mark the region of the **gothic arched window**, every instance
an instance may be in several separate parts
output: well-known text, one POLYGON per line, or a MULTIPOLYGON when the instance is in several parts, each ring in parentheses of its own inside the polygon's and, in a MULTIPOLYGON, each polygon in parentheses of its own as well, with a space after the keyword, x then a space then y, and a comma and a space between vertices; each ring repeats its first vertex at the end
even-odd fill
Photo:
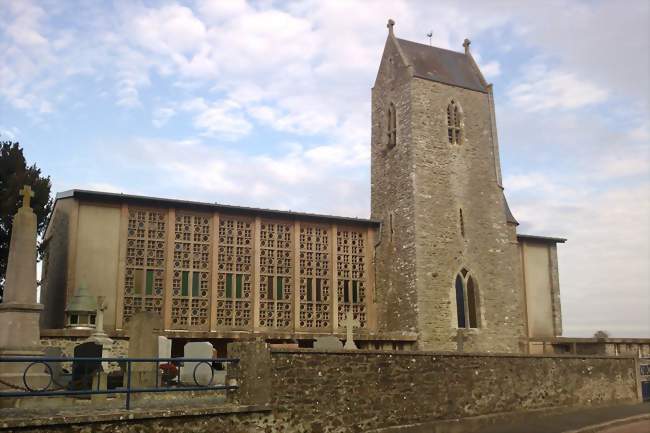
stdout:
POLYGON ((479 323, 478 318, 478 288, 474 279, 466 269, 462 269, 460 273, 456 276, 455 282, 456 304, 458 328, 478 328, 479 323))
POLYGON ((396 108, 392 101, 389 105, 387 115, 387 142, 388 148, 393 148, 396 144, 396 108))
POLYGON ((448 137, 449 143, 456 144, 461 144, 462 133, 461 128, 461 119, 462 113, 460 108, 458 104, 453 100, 452 100, 447 107, 447 115, 448 137))

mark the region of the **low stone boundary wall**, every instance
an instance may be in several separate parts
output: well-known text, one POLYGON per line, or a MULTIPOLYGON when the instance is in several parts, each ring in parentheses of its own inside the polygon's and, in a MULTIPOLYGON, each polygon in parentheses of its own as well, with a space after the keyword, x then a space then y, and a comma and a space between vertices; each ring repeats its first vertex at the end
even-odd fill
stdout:
POLYGON ((287 431, 364 431, 375 428, 533 409, 606 405, 638 402, 638 389, 635 359, 631 357, 595 357, 583 356, 463 354, 422 352, 346 351, 319 351, 311 349, 270 350, 270 355, 260 355, 269 350, 261 343, 232 343, 229 347, 229 355, 242 358, 239 366, 229 371, 230 378, 238 380, 241 389, 231 397, 240 404, 264 404, 258 398, 248 402, 255 389, 270 389, 269 401, 277 418, 282 419, 287 431), (246 363, 246 354, 255 354, 255 362, 246 363))
POLYGON ((95 409, 87 410, 81 416, 49 417, 46 409, 28 417, 18 414, 10 421, 6 413, 0 414, 0 431, 64 432, 95 431, 115 432, 146 431, 227 431, 253 433, 306 432, 361 432, 400 426, 411 426, 412 432, 416 425, 429 426, 436 421, 472 417, 478 425, 490 418, 520 412, 635 403, 639 401, 638 360, 631 357, 477 354, 375 351, 320 351, 312 349, 269 349, 268 344, 261 342, 233 342, 228 346, 229 356, 241 359, 228 370, 227 382, 236 381, 240 389, 228 394, 229 404, 218 403, 199 409, 199 399, 170 399, 168 408, 151 410, 143 408, 132 411, 110 411, 106 415, 95 409))

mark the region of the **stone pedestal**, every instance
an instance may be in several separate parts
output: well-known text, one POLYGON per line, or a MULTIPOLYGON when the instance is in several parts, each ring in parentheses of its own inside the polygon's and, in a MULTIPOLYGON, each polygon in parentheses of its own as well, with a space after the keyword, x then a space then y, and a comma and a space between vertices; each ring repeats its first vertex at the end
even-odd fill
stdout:
MULTIPOLYGON (((20 193, 24 195, 23 204, 14 217, 9 253, 3 301, 0 305, 0 357, 33 356, 43 356, 43 351, 40 342, 39 320, 43 305, 36 303, 36 231, 37 223, 36 216, 29 205, 32 195, 31 188, 26 186, 20 193)), ((0 389, 24 388, 23 373, 30 363, 14 363, 0 362, 0 389)), ((50 381, 50 375, 45 373, 45 366, 41 364, 30 367, 27 377, 28 384, 35 389, 40 389, 50 381)))

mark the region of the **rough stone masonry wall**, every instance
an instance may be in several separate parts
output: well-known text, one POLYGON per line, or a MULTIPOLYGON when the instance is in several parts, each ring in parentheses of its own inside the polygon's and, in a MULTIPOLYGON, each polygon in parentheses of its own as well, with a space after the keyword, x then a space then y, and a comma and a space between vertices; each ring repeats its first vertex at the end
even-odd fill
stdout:
POLYGON ((460 269, 467 268, 478 285, 479 327, 467 331, 466 351, 522 352, 524 348, 525 329, 523 288, 520 283, 521 270, 516 240, 513 229, 507 223, 503 193, 497 181, 490 111, 490 100, 487 94, 425 80, 414 78, 411 87, 413 133, 412 138, 415 173, 415 210, 418 304, 420 336, 419 348, 426 350, 452 350, 456 348, 455 338, 457 327, 454 281, 460 269), (458 144, 449 143, 447 135, 447 107, 452 99, 462 108, 462 142, 458 144), (465 235, 461 234, 460 215, 462 209, 465 235))
MULTIPOLYGON (((74 357, 74 348, 87 340, 88 336, 70 337, 57 336, 53 337, 49 337, 41 336, 41 345, 43 348, 50 347, 57 347, 61 349, 64 357, 74 357)), ((128 356, 128 345, 129 343, 128 338, 113 338, 114 343, 111 349, 111 357, 124 357, 128 356)))
POLYGON ((389 37, 386 42, 378 74, 372 92, 371 179, 371 217, 382 222, 381 231, 376 249, 376 280, 375 287, 379 331, 417 331, 417 304, 415 254, 415 237, 412 166, 411 129, 410 72, 403 62, 393 39, 389 37), (388 147, 388 107, 391 102, 396 106, 396 146, 388 147))
POLYGON ((248 382, 252 386, 269 386, 272 391, 271 401, 276 417, 284 419, 285 431, 365 431, 374 428, 425 422, 436 420, 543 408, 588 406, 638 401, 634 358, 616 358, 435 353, 429 352, 391 353, 378 351, 338 352, 325 352, 303 349, 271 352, 272 376, 267 382, 257 369, 255 381, 248 382))

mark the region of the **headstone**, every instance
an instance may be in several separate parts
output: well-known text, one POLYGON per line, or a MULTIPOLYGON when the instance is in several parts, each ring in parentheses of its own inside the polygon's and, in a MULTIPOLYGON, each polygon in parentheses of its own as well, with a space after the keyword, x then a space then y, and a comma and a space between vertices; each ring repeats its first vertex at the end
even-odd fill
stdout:
MULTIPOLYGON (((215 381, 213 375, 212 362, 191 362, 184 362, 181 371, 181 381, 185 384, 191 386, 204 386, 213 385, 215 381)), ((184 358, 205 358, 212 359, 214 347, 208 342, 190 342, 184 345, 184 358)))
MULTIPOLYGON (((127 332, 129 336, 129 349, 128 354, 130 358, 157 358, 159 354, 158 338, 158 334, 162 328, 162 320, 159 314, 151 312, 138 312, 131 317, 127 327, 127 332)), ((157 363, 141 362, 133 362, 131 365, 131 388, 151 388, 157 386, 156 381, 158 367, 157 363)), ((126 384, 126 376, 123 384, 126 384)))
POLYGON ((346 326, 346 341, 343 349, 350 350, 354 350, 358 349, 354 342, 353 337, 353 327, 356 326, 356 327, 360 326, 360 321, 354 318, 353 313, 348 311, 345 320, 340 324, 346 326))
MULTIPOLYGON (((51 369, 53 382, 51 388, 57 390, 60 388, 66 389, 71 379, 71 374, 65 371, 63 363, 54 361, 47 361, 46 363, 49 367, 51 369)), ((64 358, 63 350, 59 347, 46 347, 43 355, 47 358, 64 358)))
MULTIPOLYGON (((72 365, 72 378, 68 388, 75 390, 90 390, 93 382, 93 376, 97 374, 97 372, 102 370, 101 361, 91 361, 75 360, 72 365)), ((79 345, 74 348, 74 358, 97 358, 101 357, 102 351, 102 346, 92 342, 86 342, 79 345)))
MULTIPOLYGON (((42 356, 43 351, 40 345, 39 319, 43 306, 36 301, 36 231, 37 221, 36 216, 30 206, 30 201, 34 194, 26 184, 20 193, 23 197, 22 205, 14 216, 9 251, 2 303, 0 303, 0 357, 11 356, 42 356)), ((0 363, 0 389, 11 388, 7 383, 17 386, 22 386, 23 374, 29 363, 0 363)), ((26 378, 31 388, 40 389, 48 384, 50 377, 41 369, 29 368, 26 378)))
POLYGON ((162 336, 158 336, 158 357, 161 358, 171 358, 171 355, 172 341, 166 337, 162 336))
POLYGON ((326 350, 339 350, 343 349, 343 345, 339 338, 335 336, 325 336, 321 337, 317 337, 314 343, 313 349, 326 350))

